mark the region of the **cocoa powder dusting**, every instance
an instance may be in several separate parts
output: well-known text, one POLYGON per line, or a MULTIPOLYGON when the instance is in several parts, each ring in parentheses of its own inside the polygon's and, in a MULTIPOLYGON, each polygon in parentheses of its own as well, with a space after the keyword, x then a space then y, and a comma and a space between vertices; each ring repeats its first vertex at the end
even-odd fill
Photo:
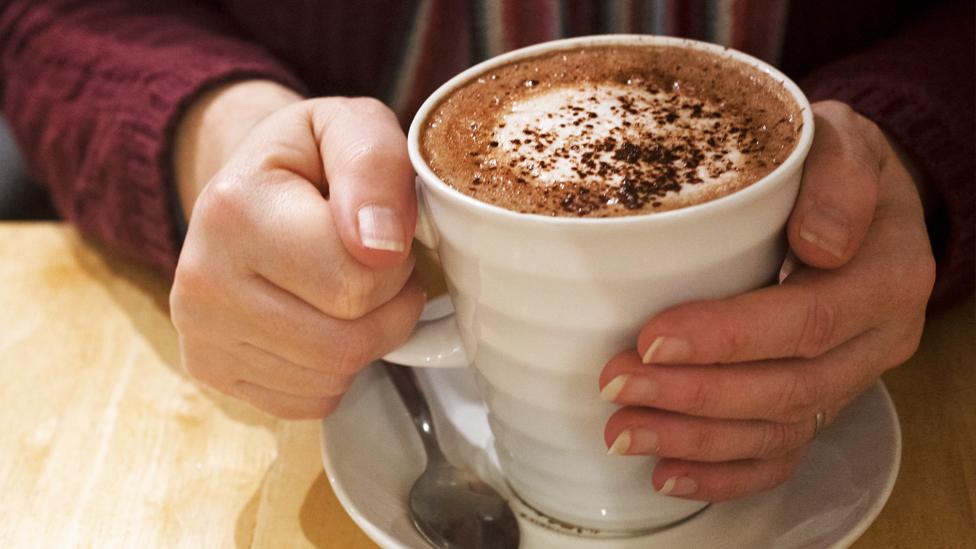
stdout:
POLYGON ((673 209, 721 197, 759 180, 782 163, 794 147, 802 124, 799 108, 782 85, 754 69, 713 54, 675 47, 630 46, 585 48, 555 52, 501 67, 460 87, 429 116, 422 138, 423 154, 435 173, 453 187, 478 199, 516 211, 546 215, 600 217, 641 214, 673 209))

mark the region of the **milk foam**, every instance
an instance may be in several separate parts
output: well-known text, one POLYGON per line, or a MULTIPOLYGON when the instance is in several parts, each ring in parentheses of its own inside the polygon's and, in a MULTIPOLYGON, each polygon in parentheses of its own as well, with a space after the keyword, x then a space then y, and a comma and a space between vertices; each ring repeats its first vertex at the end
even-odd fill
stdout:
POLYGON ((582 83, 570 86, 553 87, 513 102, 493 134, 500 160, 508 157, 512 169, 522 174, 529 183, 546 186, 569 182, 590 185, 602 184, 618 187, 631 177, 659 177, 662 162, 681 172, 698 176, 694 185, 681 185, 678 194, 693 194, 712 191, 711 187, 730 185, 738 176, 737 171, 746 159, 736 140, 715 140, 716 120, 720 118, 719 105, 707 105, 697 98, 682 97, 676 90, 651 90, 638 86, 582 83), (639 147, 684 145, 705 152, 697 166, 691 168, 686 158, 658 159, 657 167, 645 158, 633 163, 620 153, 624 143, 639 147), (596 168, 579 170, 581 166, 596 168))

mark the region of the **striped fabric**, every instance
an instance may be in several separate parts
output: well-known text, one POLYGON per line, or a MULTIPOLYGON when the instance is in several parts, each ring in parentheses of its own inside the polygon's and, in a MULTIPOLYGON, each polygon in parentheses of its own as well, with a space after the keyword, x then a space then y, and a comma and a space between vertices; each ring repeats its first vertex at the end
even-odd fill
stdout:
POLYGON ((775 64, 779 60, 789 4, 786 0, 411 0, 409 24, 401 25, 399 59, 384 98, 404 122, 408 120, 426 96, 450 76, 477 62, 513 49, 557 38, 593 34, 630 33, 678 36, 707 41, 741 50, 775 64))

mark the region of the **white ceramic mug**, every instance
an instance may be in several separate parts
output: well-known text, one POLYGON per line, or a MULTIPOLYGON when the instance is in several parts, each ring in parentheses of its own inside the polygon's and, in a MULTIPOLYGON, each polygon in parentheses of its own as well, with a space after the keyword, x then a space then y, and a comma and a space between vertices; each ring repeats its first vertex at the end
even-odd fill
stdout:
POLYGON ((409 154, 418 176, 420 207, 417 239, 438 253, 455 311, 453 316, 419 326, 410 342, 385 358, 396 363, 419 366, 473 365, 486 406, 502 470, 512 489, 527 503, 551 517, 583 528, 627 532, 659 527, 681 520, 702 508, 704 503, 658 495, 650 483, 655 458, 608 456, 603 439, 604 424, 617 407, 599 399, 598 377, 603 365, 618 351, 635 347, 638 330, 645 321, 664 308, 690 300, 725 297, 775 282, 785 251, 784 227, 797 195, 804 160, 813 138, 813 120, 808 101, 796 85, 775 69, 746 54, 701 42, 650 36, 614 35, 554 41, 507 53, 466 70, 439 88, 420 108, 408 132, 409 154), (452 91, 494 67, 553 50, 608 45, 668 45, 703 50, 755 67, 785 86, 802 110, 803 126, 793 153, 771 174, 742 190, 710 202, 661 213, 613 218, 573 218, 523 214, 481 202, 453 189, 434 174, 421 154, 420 139, 428 114, 452 91))

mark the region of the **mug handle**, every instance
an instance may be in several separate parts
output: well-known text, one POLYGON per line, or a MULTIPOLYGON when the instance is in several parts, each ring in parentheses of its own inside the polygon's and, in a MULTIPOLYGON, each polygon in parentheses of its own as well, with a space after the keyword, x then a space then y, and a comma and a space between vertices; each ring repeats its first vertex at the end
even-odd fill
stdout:
MULTIPOLYGON (((406 366, 425 367, 465 367, 469 364, 462 345, 462 340, 454 316, 454 310, 448 295, 442 295, 427 302, 418 324, 408 340, 400 347, 383 357, 386 361, 406 366)), ((415 238, 426 247, 435 250, 439 237, 430 219, 426 204, 421 192, 419 178, 416 185, 418 210, 415 238)))

